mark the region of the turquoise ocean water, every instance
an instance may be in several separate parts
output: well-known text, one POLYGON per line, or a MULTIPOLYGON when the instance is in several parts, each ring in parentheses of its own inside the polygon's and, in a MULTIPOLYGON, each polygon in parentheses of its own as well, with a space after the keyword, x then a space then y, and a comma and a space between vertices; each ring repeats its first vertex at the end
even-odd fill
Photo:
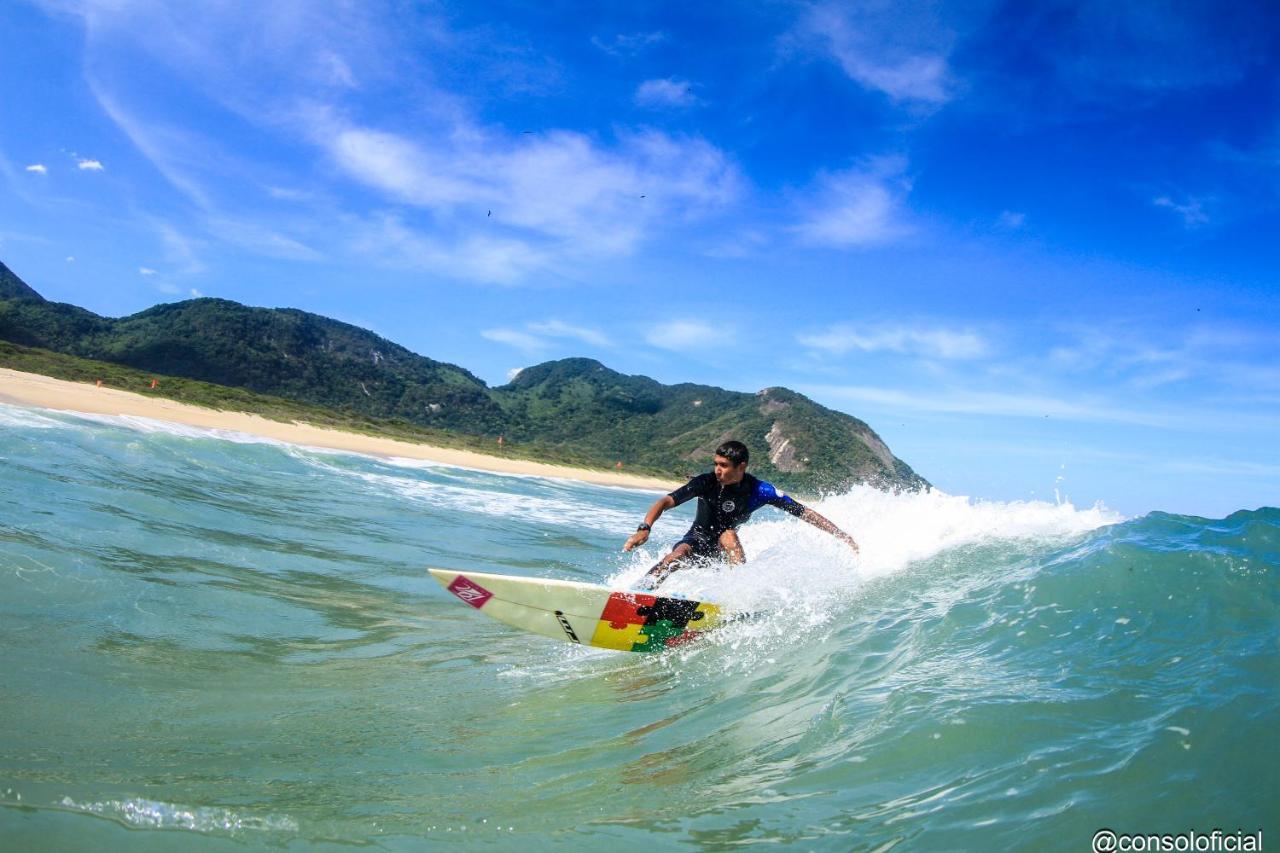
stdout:
POLYGON ((1280 829, 1280 509, 1242 511, 1218 520, 1159 514, 1125 520, 1104 509, 1049 503, 988 503, 935 494, 895 496, 859 489, 816 504, 863 543, 862 559, 789 516, 763 509, 742 533, 751 561, 741 569, 677 574, 666 588, 763 615, 662 655, 610 654, 519 633, 464 607, 425 574, 433 566, 627 584, 685 530, 688 506, 664 518, 645 554, 618 551, 654 494, 308 449, 127 418, 90 417, 0 405, 0 846, 7 850, 461 848, 724 849, 777 841, 815 850, 1011 849, 1085 850, 1101 826, 1123 833, 1280 829))

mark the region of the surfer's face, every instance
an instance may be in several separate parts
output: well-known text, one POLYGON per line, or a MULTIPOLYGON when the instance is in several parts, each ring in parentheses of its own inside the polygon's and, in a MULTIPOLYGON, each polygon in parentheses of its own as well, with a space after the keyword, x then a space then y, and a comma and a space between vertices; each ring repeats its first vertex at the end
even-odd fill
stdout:
POLYGON ((730 485, 741 481, 745 473, 747 462, 736 466, 727 458, 717 455, 714 459, 714 473, 718 482, 722 485, 730 485))

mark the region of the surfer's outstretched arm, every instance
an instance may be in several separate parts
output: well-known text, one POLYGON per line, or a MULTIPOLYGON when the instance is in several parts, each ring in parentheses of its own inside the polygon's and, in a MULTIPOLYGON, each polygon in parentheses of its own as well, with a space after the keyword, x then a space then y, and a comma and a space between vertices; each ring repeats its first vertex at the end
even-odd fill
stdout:
POLYGON ((666 495, 655 502, 646 515, 644 521, 638 528, 636 532, 629 537, 623 547, 623 551, 629 551, 643 544, 648 540, 651 527, 665 511, 675 506, 676 502, 670 495, 666 495))
POLYGON ((810 508, 805 507, 802 514, 798 517, 810 524, 834 536, 847 544, 855 553, 859 553, 859 547, 854 539, 823 516, 810 508))

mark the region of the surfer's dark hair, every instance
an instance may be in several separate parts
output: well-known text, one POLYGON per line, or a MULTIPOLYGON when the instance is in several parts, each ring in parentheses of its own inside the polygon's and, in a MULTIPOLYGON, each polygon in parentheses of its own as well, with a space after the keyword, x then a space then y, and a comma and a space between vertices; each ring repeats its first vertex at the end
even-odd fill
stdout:
POLYGON ((715 455, 728 459, 735 466, 749 462, 749 451, 744 443, 734 440, 723 442, 715 451, 715 455))

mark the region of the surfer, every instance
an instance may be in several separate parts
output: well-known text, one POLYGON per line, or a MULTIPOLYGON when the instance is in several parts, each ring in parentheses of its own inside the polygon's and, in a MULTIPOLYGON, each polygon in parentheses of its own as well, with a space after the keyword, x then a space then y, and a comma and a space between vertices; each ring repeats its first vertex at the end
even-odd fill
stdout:
POLYGON ((740 564, 746 560, 736 529, 757 509, 767 504, 785 511, 842 540, 857 553, 859 547, 853 539, 820 514, 775 489, 773 485, 746 473, 749 454, 747 447, 739 441, 726 441, 715 450, 713 471, 696 476, 683 486, 655 502, 636 531, 624 544, 623 551, 630 551, 648 540, 652 526, 664 512, 693 498, 698 497, 697 514, 693 525, 667 556, 646 573, 636 585, 642 589, 653 589, 692 558, 713 558, 722 556, 731 564, 740 564))

